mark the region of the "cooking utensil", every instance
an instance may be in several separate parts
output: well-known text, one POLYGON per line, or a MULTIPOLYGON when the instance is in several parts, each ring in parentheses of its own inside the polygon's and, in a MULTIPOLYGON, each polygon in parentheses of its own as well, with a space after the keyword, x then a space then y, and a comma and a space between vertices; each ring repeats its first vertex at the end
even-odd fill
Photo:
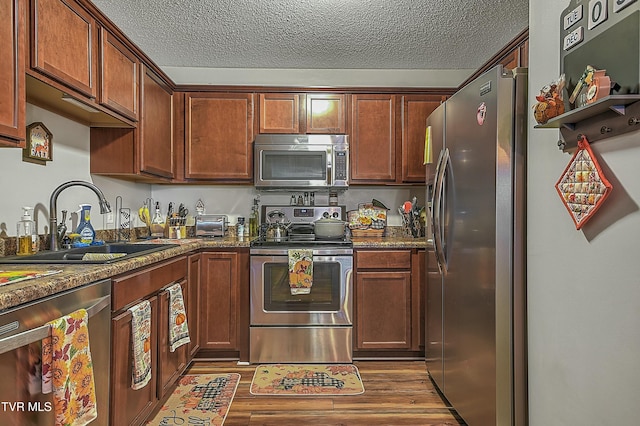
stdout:
POLYGON ((346 222, 338 219, 330 218, 322 218, 314 222, 314 225, 316 238, 325 239, 338 239, 344 237, 346 222))

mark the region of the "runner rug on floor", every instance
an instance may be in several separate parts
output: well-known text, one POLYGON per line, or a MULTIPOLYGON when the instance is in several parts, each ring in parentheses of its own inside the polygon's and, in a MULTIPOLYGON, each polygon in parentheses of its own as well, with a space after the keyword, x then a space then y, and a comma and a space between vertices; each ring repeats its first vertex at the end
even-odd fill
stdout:
POLYGON ((186 375, 181 377, 177 387, 167 401, 154 418, 148 425, 184 425, 197 424, 217 426, 223 425, 240 380, 240 374, 235 373, 227 374, 210 374, 186 375))
POLYGON ((276 364, 272 365, 259 365, 255 371, 250 390, 251 395, 298 395, 302 396, 311 395, 356 395, 364 393, 364 387, 357 367, 350 364, 328 364, 324 365, 312 364, 276 364))

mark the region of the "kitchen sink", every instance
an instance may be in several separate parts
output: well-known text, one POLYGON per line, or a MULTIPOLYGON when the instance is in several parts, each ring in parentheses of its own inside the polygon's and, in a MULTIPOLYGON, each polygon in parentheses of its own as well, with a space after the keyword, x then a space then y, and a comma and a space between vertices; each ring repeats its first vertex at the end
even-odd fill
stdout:
POLYGON ((33 255, 25 256, 13 256, 0 258, 0 264, 55 263, 103 264, 116 262, 179 246, 176 244, 167 243, 159 244, 153 244, 112 243, 98 246, 81 247, 57 251, 42 251, 33 255))

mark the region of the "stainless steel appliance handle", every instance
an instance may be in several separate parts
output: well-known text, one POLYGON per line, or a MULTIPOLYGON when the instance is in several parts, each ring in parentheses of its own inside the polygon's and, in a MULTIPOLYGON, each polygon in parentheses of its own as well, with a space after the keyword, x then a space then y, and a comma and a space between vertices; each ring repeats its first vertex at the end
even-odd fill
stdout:
MULTIPOLYGON (((18 348, 43 339, 50 335, 50 326, 45 324, 45 325, 34 328, 23 332, 0 340, 0 355, 18 348)), ((86 309, 88 317, 90 318, 102 311, 104 309, 110 306, 112 296, 108 295, 101 298, 94 304, 86 309)))
POLYGON ((436 176, 436 184, 434 192, 434 199, 432 204, 433 210, 434 245, 436 258, 437 259, 439 268, 442 273, 445 273, 447 269, 447 264, 444 251, 443 232, 444 225, 442 216, 441 215, 443 194, 444 196, 445 175, 450 159, 450 154, 448 148, 445 148, 442 152, 439 159, 436 176))

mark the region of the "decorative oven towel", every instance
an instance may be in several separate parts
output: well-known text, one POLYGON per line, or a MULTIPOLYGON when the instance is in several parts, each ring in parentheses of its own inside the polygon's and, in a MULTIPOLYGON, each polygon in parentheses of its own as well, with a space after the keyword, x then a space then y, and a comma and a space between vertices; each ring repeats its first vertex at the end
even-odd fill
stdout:
POLYGON ((169 295, 169 341, 170 351, 173 352, 179 347, 190 342, 190 339, 181 285, 177 283, 167 288, 169 295))
POLYGON ((149 382, 151 378, 151 306, 149 301, 146 300, 128 309, 132 314, 132 354, 133 358, 132 379, 132 389, 137 390, 146 386, 149 382))
POLYGON ((97 418, 97 409, 94 376, 89 344, 88 327, 88 316, 86 310, 80 309, 68 315, 47 323, 50 327, 50 335, 42 340, 42 393, 49 393, 53 391, 53 405, 55 416, 55 425, 85 425, 97 418))
POLYGON ((292 295, 303 294, 309 294, 313 283, 313 249, 289 249, 288 252, 289 278, 289 282, 292 295))
POLYGON ((578 148, 556 185, 556 189, 562 201, 573 220, 578 230, 595 214, 612 190, 612 186, 604 175, 585 136, 583 134, 578 143, 578 148))

